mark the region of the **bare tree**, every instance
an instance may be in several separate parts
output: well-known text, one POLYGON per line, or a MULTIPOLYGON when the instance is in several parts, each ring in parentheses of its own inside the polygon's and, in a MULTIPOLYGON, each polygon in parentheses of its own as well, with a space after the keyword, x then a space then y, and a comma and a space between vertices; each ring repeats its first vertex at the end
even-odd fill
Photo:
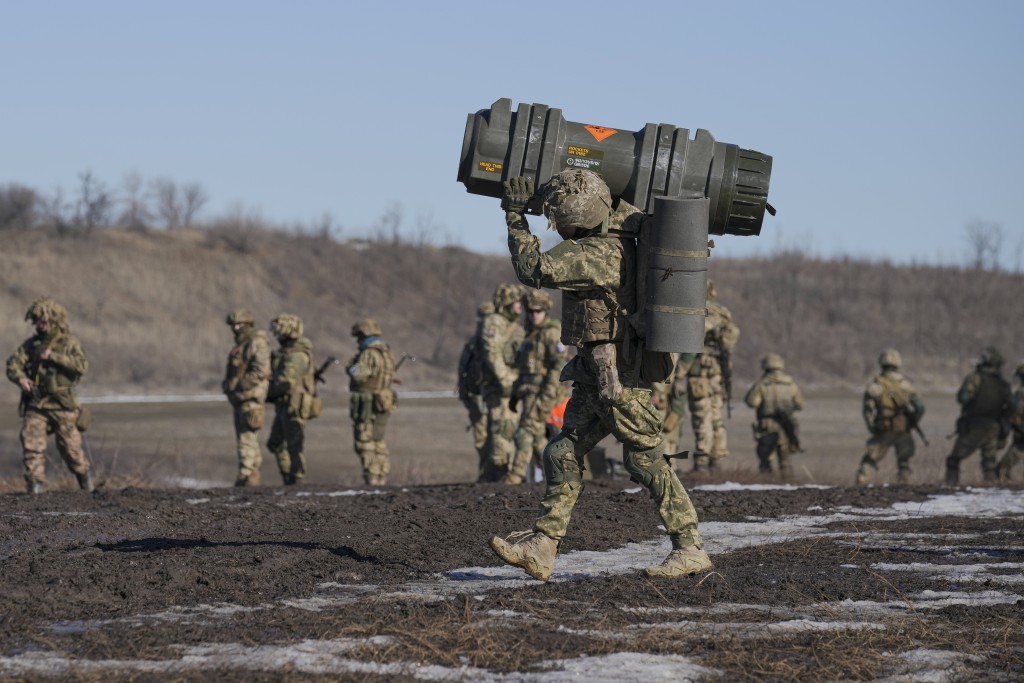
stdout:
POLYGON ((1000 224, 977 220, 967 225, 965 229, 965 237, 968 244, 970 264, 976 270, 998 270, 1000 266, 1000 254, 1003 242, 1003 232, 1000 224))
POLYGON ((142 176, 136 172, 127 173, 122 182, 123 195, 121 202, 123 207, 118 223, 131 230, 143 231, 148 228, 153 216, 147 202, 147 198, 143 188, 142 176))
POLYGON ((113 206, 113 197, 102 182, 95 179, 91 171, 86 171, 79 174, 80 185, 78 197, 76 201, 74 223, 88 233, 99 226, 109 224, 111 211, 113 206))
POLYGON ((153 191, 156 201, 156 213, 163 221, 166 229, 171 230, 181 227, 183 210, 178 188, 174 181, 166 178, 159 178, 153 182, 153 191))
POLYGON ((37 208, 40 202, 39 197, 33 189, 13 183, 0 188, 0 230, 26 230, 35 226, 37 208))
POLYGON ((184 185, 181 190, 182 196, 182 202, 181 219, 183 227, 190 227, 195 216, 199 211, 208 201, 208 196, 200 184, 195 182, 184 185))
POLYGON ((73 222, 73 217, 71 214, 71 206, 65 199, 63 189, 58 187, 50 197, 42 200, 42 211, 45 221, 57 231, 57 233, 62 235, 66 233, 71 229, 73 222))

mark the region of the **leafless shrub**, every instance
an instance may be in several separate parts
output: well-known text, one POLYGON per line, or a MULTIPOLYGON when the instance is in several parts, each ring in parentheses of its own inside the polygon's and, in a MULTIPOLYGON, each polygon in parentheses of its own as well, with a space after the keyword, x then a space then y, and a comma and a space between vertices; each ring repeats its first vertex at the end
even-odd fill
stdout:
POLYGON ((0 188, 0 230, 27 230, 35 227, 39 202, 39 197, 33 189, 13 183, 0 188))

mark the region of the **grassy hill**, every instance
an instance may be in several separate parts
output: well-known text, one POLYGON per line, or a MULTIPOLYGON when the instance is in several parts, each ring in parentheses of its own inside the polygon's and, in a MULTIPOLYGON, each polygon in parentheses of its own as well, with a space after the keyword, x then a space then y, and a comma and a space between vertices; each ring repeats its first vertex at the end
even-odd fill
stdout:
MULTIPOLYGON (((131 392, 217 392, 232 336, 223 319, 227 311, 242 306, 251 308, 264 328, 274 315, 286 311, 301 315, 320 359, 331 353, 346 361, 352 354, 351 324, 365 315, 377 318, 394 350, 418 357, 400 371, 406 389, 445 389, 454 385, 454 368, 464 339, 472 331, 476 306, 502 281, 514 278, 508 258, 387 238, 340 241, 331 238, 236 226, 222 226, 203 230, 140 231, 112 228, 81 234, 39 229, 5 231, 0 261, 0 354, 7 355, 32 331, 23 314, 32 299, 46 293, 64 303, 93 364, 82 393, 131 392)), ((1024 324, 1020 315, 1024 275, 930 266, 901 266, 850 260, 819 260, 788 252, 768 259, 711 259, 720 300, 731 309, 743 333, 735 358, 738 388, 758 375, 758 359, 769 349, 783 354, 797 380, 815 385, 860 386, 871 373, 880 349, 893 345, 902 352, 908 374, 923 387, 954 387, 984 345, 996 344, 1012 364, 1024 358, 1024 324)), ((347 383, 337 367, 326 391, 339 391, 347 383)))

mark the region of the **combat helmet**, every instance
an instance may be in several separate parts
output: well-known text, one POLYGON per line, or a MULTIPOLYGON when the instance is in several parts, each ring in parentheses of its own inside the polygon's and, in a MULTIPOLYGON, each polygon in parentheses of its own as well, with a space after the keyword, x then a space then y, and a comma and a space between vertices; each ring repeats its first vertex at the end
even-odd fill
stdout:
POLYGON ((878 360, 879 364, 883 369, 888 368, 899 369, 902 365, 902 360, 898 351, 890 348, 883 351, 880 355, 878 360))
POLYGON ((65 330, 68 324, 66 308, 46 295, 35 300, 30 306, 25 315, 25 320, 33 322, 45 322, 55 327, 65 330))
POLYGON ((523 287, 515 283, 503 283, 498 285, 492 297, 492 302, 496 311, 502 311, 506 309, 516 302, 521 300, 523 296, 523 287))
POLYGON ((985 365, 995 367, 1000 367, 1003 363, 1003 358, 1000 352, 993 346, 988 346, 983 349, 980 358, 980 365, 985 365))
POLYGON ((550 311, 553 304, 551 296, 544 289, 528 289, 523 299, 526 309, 550 311))
POLYGON ((303 335, 303 325, 302 321, 297 315, 286 313, 281 313, 271 321, 270 328, 273 335, 279 339, 297 339, 303 335))
POLYGON ((570 227, 589 229, 598 225, 610 215, 612 204, 611 194, 607 184, 597 173, 586 169, 566 169, 555 175, 542 186, 540 192, 543 202, 543 211, 549 222, 549 228, 570 227))
POLYGON ((360 337, 364 338, 374 336, 380 336, 382 331, 378 323, 373 318, 366 318, 353 325, 351 331, 351 335, 355 337, 360 337))
POLYGON ((480 304, 477 310, 477 319, 481 320, 485 317, 494 313, 495 309, 494 304, 490 301, 485 301, 480 304))
POLYGON ((255 324, 255 318, 249 309, 244 308, 240 308, 233 311, 227 315, 226 320, 228 325, 233 326, 237 324, 255 324))
POLYGON ((780 370, 780 371, 784 369, 784 359, 778 354, 769 352, 764 356, 761 362, 761 366, 764 371, 780 370))

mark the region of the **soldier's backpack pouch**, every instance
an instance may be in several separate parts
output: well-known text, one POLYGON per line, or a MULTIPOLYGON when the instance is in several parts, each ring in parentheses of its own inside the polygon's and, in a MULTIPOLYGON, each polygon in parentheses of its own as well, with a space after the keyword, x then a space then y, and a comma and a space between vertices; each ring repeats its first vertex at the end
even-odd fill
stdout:
POLYGON ((93 417, 90 409, 85 406, 81 406, 79 409, 75 425, 79 432, 86 432, 91 425, 93 420, 93 417))
POLYGON ((397 399, 395 392, 390 389, 385 389, 373 394, 373 410, 377 413, 385 413, 391 411, 396 407, 397 399))
POLYGON ((263 404, 257 401, 247 401, 240 406, 244 416, 246 426, 251 430, 256 431, 260 430, 264 426, 265 418, 265 408, 263 404))
POLYGON ((317 395, 311 394, 301 394, 299 414, 300 418, 308 420, 317 418, 321 415, 323 406, 322 402, 322 398, 317 395))

